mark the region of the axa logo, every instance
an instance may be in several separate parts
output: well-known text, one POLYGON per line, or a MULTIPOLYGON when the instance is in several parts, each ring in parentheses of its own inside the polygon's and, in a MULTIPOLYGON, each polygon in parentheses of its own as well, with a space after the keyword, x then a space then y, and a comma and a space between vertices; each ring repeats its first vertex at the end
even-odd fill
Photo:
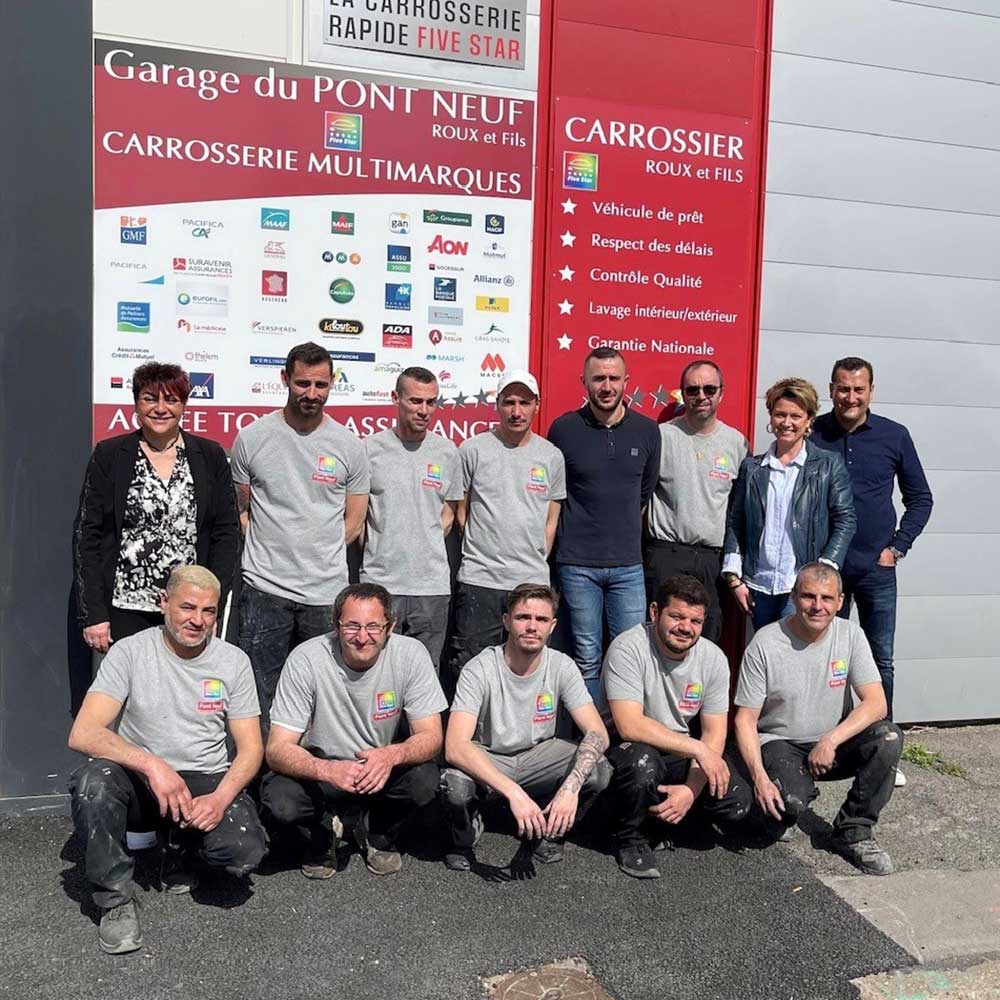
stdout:
POLYGON ((486 354, 481 364, 481 371, 484 373, 492 373, 501 374, 506 370, 506 365, 501 355, 494 353, 490 354, 486 354))
POLYGON ((438 253, 448 255, 455 255, 464 256, 467 254, 469 245, 468 241, 459 241, 447 239, 438 234, 427 247, 428 253, 438 253))
POLYGON ((190 398, 198 400, 206 400, 214 398, 214 373, 208 372, 192 372, 189 373, 190 387, 190 398))

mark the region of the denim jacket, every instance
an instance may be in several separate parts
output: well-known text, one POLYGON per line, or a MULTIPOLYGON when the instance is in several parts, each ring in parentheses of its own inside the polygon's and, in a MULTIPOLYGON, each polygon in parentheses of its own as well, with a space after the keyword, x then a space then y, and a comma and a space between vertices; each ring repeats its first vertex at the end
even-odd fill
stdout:
MULTIPOLYGON (((857 526, 850 480, 846 466, 838 454, 818 448, 807 441, 805 466, 796 481, 792 501, 792 540, 797 568, 821 558, 840 567, 857 526)), ((769 475, 765 453, 744 458, 734 486, 727 521, 723 555, 738 553, 742 556, 743 578, 752 578, 756 573, 765 515, 769 475)))

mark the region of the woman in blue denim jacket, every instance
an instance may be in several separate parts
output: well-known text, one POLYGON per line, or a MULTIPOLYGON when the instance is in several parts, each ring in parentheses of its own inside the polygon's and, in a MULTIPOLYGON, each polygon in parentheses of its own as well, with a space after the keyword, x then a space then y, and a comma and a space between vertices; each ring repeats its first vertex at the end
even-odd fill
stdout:
POLYGON ((816 390, 807 380, 789 377, 776 383, 767 391, 766 404, 770 417, 768 430, 776 440, 765 453, 743 459, 733 491, 727 521, 722 572, 739 606, 751 616, 756 630, 792 612, 790 593, 799 567, 818 559, 839 569, 856 529, 852 490, 846 466, 839 455, 810 445, 807 440, 819 406, 816 390))

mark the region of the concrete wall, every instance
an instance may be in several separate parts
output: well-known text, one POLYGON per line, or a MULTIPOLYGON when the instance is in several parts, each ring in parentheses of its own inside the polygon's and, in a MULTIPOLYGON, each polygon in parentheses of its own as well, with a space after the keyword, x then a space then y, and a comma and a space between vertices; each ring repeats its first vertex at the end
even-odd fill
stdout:
POLYGON ((898 572, 900 593, 896 648, 896 719, 903 721, 1000 717, 1000 653, 990 625, 1000 616, 1000 586, 995 568, 1000 557, 1000 454, 994 444, 1000 387, 1000 60, 1000 8, 991 0, 908 3, 891 0, 775 0, 756 442, 759 450, 768 443, 762 393, 779 377, 795 374, 810 378, 825 397, 832 360, 855 354, 871 359, 876 371, 875 411, 909 426, 935 496, 931 522, 898 572))

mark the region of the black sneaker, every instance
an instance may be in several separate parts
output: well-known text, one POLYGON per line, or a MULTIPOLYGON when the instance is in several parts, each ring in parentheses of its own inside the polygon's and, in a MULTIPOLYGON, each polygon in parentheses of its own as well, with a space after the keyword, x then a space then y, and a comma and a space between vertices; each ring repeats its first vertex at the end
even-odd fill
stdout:
POLYGON ((888 875, 894 873, 894 866, 888 853, 872 838, 854 842, 846 842, 834 836, 829 841, 830 848, 843 857, 865 874, 876 876, 888 875))
POLYGON ((101 950, 108 954, 118 954, 132 952, 142 947, 142 934, 139 919, 137 901, 131 900, 120 905, 105 910, 100 921, 99 930, 99 943, 101 950))
POLYGON ((182 852, 174 849, 164 849, 161 859, 160 878, 161 889, 167 893, 177 895, 188 894, 198 887, 199 881, 197 875, 188 867, 182 852))
POLYGON ((655 855, 648 845, 644 844, 623 845, 618 851, 617 857, 619 868, 626 874, 632 877, 646 879, 660 878, 661 874, 656 865, 655 855))
POLYGON ((472 848, 464 848, 454 847, 445 854, 444 862, 447 868, 453 871, 464 872, 470 871, 476 859, 472 848))
POLYGON ((532 852, 533 859, 540 864, 554 864, 562 861, 564 856, 564 842, 560 839, 541 838, 536 843, 532 852))

